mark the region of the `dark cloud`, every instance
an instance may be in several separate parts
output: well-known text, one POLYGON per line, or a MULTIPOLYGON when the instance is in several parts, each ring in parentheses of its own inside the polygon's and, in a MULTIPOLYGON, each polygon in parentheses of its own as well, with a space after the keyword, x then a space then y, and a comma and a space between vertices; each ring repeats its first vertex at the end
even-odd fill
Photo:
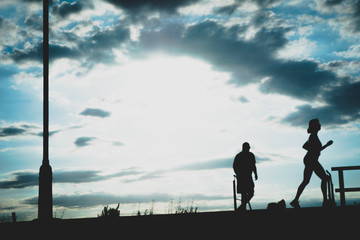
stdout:
POLYGON ((84 147, 90 145, 91 142, 97 138, 94 137, 80 137, 76 139, 74 143, 77 147, 84 147))
POLYGON ((221 7, 214 9, 215 14, 219 14, 232 15, 244 2, 253 3, 255 4, 261 9, 256 12, 260 13, 263 10, 267 8, 269 8, 275 5, 281 1, 282 0, 236 0, 235 3, 221 7))
POLYGON ((218 14, 231 15, 237 10, 240 5, 241 4, 235 3, 234 4, 228 5, 221 7, 217 8, 214 10, 215 14, 218 14))
POLYGON ((0 127, 0 138, 3 137, 23 136, 26 135, 38 135, 34 132, 39 129, 39 126, 27 124, 22 124, 20 125, 11 125, 0 127))
POLYGON ((4 137, 20 135, 25 135, 23 134, 27 131, 26 130, 22 128, 12 127, 8 127, 0 129, 0 137, 4 137))
POLYGON ((11 174, 12 178, 11 180, 7 180, 3 181, 0 182, 0 189, 22 188, 30 187, 39 185, 38 184, 38 181, 39 175, 33 172, 16 172, 11 174))
POLYGON ((269 69, 264 69, 270 78, 260 86, 260 90, 265 93, 279 93, 285 95, 290 96, 309 101, 313 100, 317 97, 321 90, 339 80, 333 72, 320 69, 318 63, 307 60, 301 61, 293 61, 281 62, 283 61, 276 62, 274 61, 269 69))
MULTIPOLYGON (((42 42, 34 46, 24 49, 16 49, 9 55, 11 59, 18 63, 20 63, 28 61, 32 62, 34 61, 38 62, 42 62, 43 56, 43 44, 42 42)), ((63 58, 71 58, 79 56, 79 54, 78 50, 69 48, 69 47, 51 44, 49 44, 49 60, 52 61, 63 58)))
MULTIPOLYGON (((41 0, 21 0, 22 2, 27 3, 39 3, 43 1, 41 0)), ((51 3, 53 0, 50 0, 51 3)))
MULTIPOLYGON (((348 26, 351 32, 356 33, 360 32, 360 0, 346 1, 348 0, 326 0, 320 3, 320 10, 327 9, 328 11, 332 11, 334 10, 341 14, 341 17, 343 17, 342 21, 345 20, 347 28, 348 26)), ((340 16, 337 17, 340 18, 340 16)))
POLYGON ((350 16, 350 20, 352 24, 353 28, 353 31, 357 33, 360 32, 360 1, 358 0, 356 1, 354 1, 353 4, 352 8, 353 10, 352 14, 350 16))
POLYGON ((93 108, 88 108, 84 110, 84 111, 80 113, 80 115, 89 116, 104 118, 105 118, 110 116, 110 112, 105 111, 101 109, 93 108))
MULTIPOLYGON (((43 135, 43 131, 39 132, 42 128, 42 126, 25 123, 26 124, 17 124, 7 125, 0 127, 0 138, 3 137, 7 137, 26 136, 37 136, 42 137, 43 135)), ((68 127, 65 127, 61 129, 53 130, 49 132, 49 136, 52 136, 58 133, 69 130, 74 129, 80 128, 83 126, 72 126, 68 127)))
POLYGON ((291 113, 282 120, 282 122, 290 124, 294 126, 300 126, 305 128, 307 125, 309 120, 316 118, 320 119, 321 123, 325 125, 331 126, 347 124, 360 120, 360 82, 350 83, 346 82, 338 86, 336 86, 329 89, 323 91, 321 95, 322 100, 327 104, 323 106, 314 107, 309 104, 302 105, 297 107, 296 111, 291 113))
POLYGON ((25 18, 24 22, 28 28, 29 27, 37 31, 41 31, 42 33, 43 27, 42 16, 37 15, 35 14, 31 14, 25 18))
POLYGON ((200 1, 201 0, 170 0, 172 1, 164 0, 105 0, 108 2, 126 11, 130 16, 134 20, 138 20, 143 19, 146 15, 157 12, 163 13, 172 14, 176 13, 178 8, 181 7, 187 6, 200 1))
POLYGON ((72 14, 79 13, 83 10, 86 9, 93 8, 94 6, 92 1, 90 0, 80 0, 82 1, 74 2, 69 3, 71 2, 64 1, 59 4, 55 5, 52 6, 51 9, 52 14, 59 16, 63 18, 64 18, 72 14))
POLYGON ((327 7, 328 6, 332 7, 336 5, 340 4, 345 0, 325 0, 324 3, 327 7))
MULTIPOLYGON (((282 0, 247 0, 248 2, 252 2, 256 4, 261 8, 263 9, 272 7, 278 3, 282 2, 280 1, 282 0)), ((239 2, 243 2, 243 0, 236 0, 239 2)))
MULTIPOLYGON (((95 63, 112 63, 116 57, 112 51, 113 48, 118 47, 123 43, 130 38, 130 32, 128 28, 125 24, 120 22, 111 27, 104 29, 96 29, 89 38, 85 39, 79 37, 75 34, 67 33, 56 33, 54 38, 63 40, 66 39, 68 44, 72 46, 72 47, 65 45, 59 45, 55 43, 49 43, 49 54, 50 62, 63 58, 67 58, 76 59, 85 63, 90 66, 95 63)), ((42 62, 43 47, 43 43, 42 42, 23 49, 15 49, 10 53, 5 55, 17 63, 28 62, 42 62)))
MULTIPOLYGON (((112 174, 104 175, 101 171, 87 170, 61 171, 53 171, 53 183, 75 183, 75 184, 91 182, 96 182, 106 180, 117 177, 121 177, 131 175, 137 175, 141 173, 135 169, 125 169, 118 172, 112 174)), ((38 186, 39 173, 31 171, 22 171, 20 172, 14 172, 10 174, 10 180, 6 180, 0 181, 0 189, 24 188, 38 186)))
POLYGON ((103 30, 100 29, 93 33, 90 38, 85 40, 86 41, 81 41, 78 48, 81 54, 79 57, 83 57, 86 58, 86 61, 90 61, 95 63, 102 62, 107 63, 111 63, 114 61, 115 57, 111 49, 118 47, 130 38, 130 32, 128 26, 126 22, 118 22, 114 27, 110 27, 103 30))

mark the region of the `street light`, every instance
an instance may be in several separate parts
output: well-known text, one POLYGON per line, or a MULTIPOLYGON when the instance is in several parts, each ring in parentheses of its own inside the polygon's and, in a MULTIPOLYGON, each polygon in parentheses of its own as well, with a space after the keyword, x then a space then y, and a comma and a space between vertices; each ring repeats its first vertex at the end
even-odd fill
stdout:
POLYGON ((53 203, 52 194, 52 169, 49 163, 49 25, 49 0, 43 0, 43 158, 39 173, 39 186, 38 209, 38 219, 41 221, 48 221, 52 219, 53 215, 52 207, 53 203))

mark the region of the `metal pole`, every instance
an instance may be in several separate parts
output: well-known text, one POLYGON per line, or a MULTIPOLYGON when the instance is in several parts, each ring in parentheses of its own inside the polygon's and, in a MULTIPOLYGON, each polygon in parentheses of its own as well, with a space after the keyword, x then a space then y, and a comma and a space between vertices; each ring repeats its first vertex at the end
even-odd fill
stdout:
POLYGON ((233 187, 233 191, 234 205, 234 209, 236 212, 237 208, 237 202, 236 187, 236 177, 234 174, 233 187))
POLYGON ((345 207, 345 196, 344 183, 343 170, 339 170, 338 172, 339 178, 339 182, 340 198, 341 206, 345 207))
POLYGON ((47 221, 51 220, 53 216, 52 207, 52 169, 49 163, 49 25, 49 0, 43 0, 43 89, 43 153, 43 157, 42 164, 40 168, 39 177, 39 187, 38 210, 38 216, 39 220, 43 221, 47 221))
POLYGON ((43 165, 49 165, 49 161, 48 157, 49 155, 48 151, 49 135, 49 105, 48 101, 49 95, 49 78, 48 80, 49 74, 49 38, 48 19, 49 15, 48 14, 48 0, 43 0, 43 56, 43 165))

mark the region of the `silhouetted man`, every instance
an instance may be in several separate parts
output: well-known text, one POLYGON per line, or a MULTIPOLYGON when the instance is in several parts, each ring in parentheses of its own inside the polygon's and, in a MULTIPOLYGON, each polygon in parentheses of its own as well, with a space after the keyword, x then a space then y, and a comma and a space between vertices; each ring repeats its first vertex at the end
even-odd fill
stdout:
POLYGON ((241 193, 241 206, 238 208, 241 210, 246 210, 246 205, 251 199, 254 195, 254 183, 252 177, 252 171, 255 175, 255 180, 259 179, 258 178, 255 158, 254 154, 249 151, 250 147, 249 143, 245 142, 242 146, 242 151, 236 155, 234 160, 233 167, 235 173, 237 177, 237 193, 241 193))

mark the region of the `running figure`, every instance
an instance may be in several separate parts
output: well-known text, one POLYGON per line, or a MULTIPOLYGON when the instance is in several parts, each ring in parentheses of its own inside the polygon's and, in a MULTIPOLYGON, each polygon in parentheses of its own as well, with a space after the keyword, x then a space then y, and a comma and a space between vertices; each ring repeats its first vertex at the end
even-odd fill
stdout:
POLYGON ((320 123, 318 119, 313 119, 309 121, 309 126, 307 131, 310 135, 308 141, 302 146, 307 152, 305 156, 303 161, 305 166, 304 173, 304 178, 302 182, 299 186, 294 200, 289 204, 295 208, 300 208, 299 201, 300 196, 306 186, 310 181, 313 171, 321 180, 321 189, 323 196, 323 206, 327 205, 327 194, 326 183, 328 179, 323 167, 318 161, 321 151, 332 144, 334 144, 332 140, 328 141, 326 145, 323 146, 320 141, 317 134, 321 129, 320 123))

